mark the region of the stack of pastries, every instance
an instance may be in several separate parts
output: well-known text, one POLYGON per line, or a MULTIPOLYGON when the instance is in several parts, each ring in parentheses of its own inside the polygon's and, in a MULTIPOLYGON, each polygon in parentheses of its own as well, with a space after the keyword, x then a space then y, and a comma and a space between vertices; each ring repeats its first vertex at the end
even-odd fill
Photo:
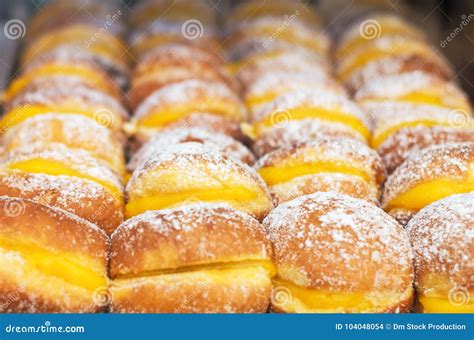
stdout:
POLYGON ((216 33, 217 11, 207 1, 146 1, 132 9, 130 20, 133 29, 140 39, 130 41, 136 62, 131 76, 127 99, 132 116, 125 129, 134 144, 127 167, 130 177, 126 186, 125 222, 111 235, 110 280, 110 294, 114 297, 109 305, 112 312, 173 312, 177 313, 228 312, 265 312, 269 304, 273 266, 271 261, 272 247, 260 222, 274 206, 266 184, 252 166, 256 158, 243 143, 246 139, 239 125, 247 120, 247 110, 240 96, 241 87, 226 66, 227 55, 222 52, 221 43, 216 33), (154 21, 144 35, 139 32, 150 24, 146 20, 164 12, 159 21, 154 21))
POLYGON ((20 74, 4 93, 6 113, 0 123, 2 138, 0 185, 0 312, 210 313, 305 313, 474 312, 473 232, 474 220, 474 138, 470 102, 460 88, 450 80, 454 71, 433 51, 422 31, 398 16, 377 13, 358 18, 332 43, 315 8, 305 2, 246 0, 227 8, 210 1, 143 0, 135 4, 127 15, 128 50, 121 38, 125 28, 120 10, 93 3, 82 9, 73 2, 52 2, 47 13, 58 17, 53 23, 40 12, 31 22, 32 31, 25 38, 20 74), (107 21, 92 20, 83 10, 107 21), (375 23, 376 35, 366 26, 375 23))

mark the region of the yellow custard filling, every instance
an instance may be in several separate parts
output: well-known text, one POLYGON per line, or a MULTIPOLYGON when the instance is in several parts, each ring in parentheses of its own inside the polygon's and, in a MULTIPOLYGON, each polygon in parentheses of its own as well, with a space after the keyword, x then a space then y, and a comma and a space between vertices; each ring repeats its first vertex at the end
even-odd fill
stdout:
POLYGON ((270 91, 260 95, 249 95, 246 99, 245 101, 247 106, 250 107, 259 105, 267 103, 273 100, 283 93, 279 91, 270 91))
POLYGON ((299 107, 286 110, 278 111, 273 114, 271 114, 262 121, 254 124, 249 132, 251 136, 256 138, 262 134, 265 130, 274 126, 285 126, 286 123, 295 120, 302 120, 308 118, 316 118, 325 121, 341 123, 349 127, 358 132, 367 139, 370 137, 370 130, 360 119, 350 114, 336 110, 330 110, 318 107, 299 107))
POLYGON ((365 293, 353 292, 332 292, 304 287, 278 278, 272 278, 273 291, 272 296, 272 304, 279 309, 292 313, 310 313, 319 312, 326 313, 349 312, 362 312, 383 311, 389 307, 396 306, 399 302, 406 295, 410 296, 412 292, 411 287, 403 294, 387 293, 379 293, 375 295, 369 292, 365 293))
POLYGON ((53 63, 54 64, 46 64, 41 66, 14 80, 5 92, 5 101, 8 101, 18 94, 29 84, 35 79, 44 76, 61 75, 72 76, 76 76, 86 80, 88 83, 92 83, 106 93, 113 94, 109 85, 97 71, 80 65, 73 65, 75 64, 66 65, 62 64, 58 65, 53 63))
POLYGON ((18 170, 29 173, 40 173, 55 176, 64 175, 89 180, 98 184, 110 192, 112 196, 120 202, 123 200, 121 191, 114 183, 105 181, 75 169, 61 162, 55 160, 37 159, 30 159, 28 160, 13 162, 7 164, 7 169, 18 170))
POLYGON ((259 173, 269 186, 271 186, 289 181, 297 177, 326 172, 335 173, 339 173, 361 177, 365 182, 370 182, 370 176, 364 171, 358 168, 350 166, 351 165, 339 162, 320 161, 310 164, 296 164, 289 166, 275 166, 265 167, 258 170, 259 173))
POLYGON ((470 192, 474 190, 474 176, 470 176, 470 179, 462 180, 444 179, 442 178, 428 181, 418 185, 404 193, 399 195, 388 203, 387 208, 388 210, 397 209, 405 209, 417 211, 432 203, 445 197, 457 194, 470 192))
POLYGON ((232 262, 225 262, 207 263, 194 265, 190 265, 177 268, 164 269, 147 271, 141 272, 136 274, 124 275, 120 275, 115 279, 125 279, 146 277, 194 272, 207 272, 216 271, 235 270, 257 268, 261 268, 268 272, 270 276, 274 276, 276 273, 273 263, 269 260, 256 260, 251 259, 232 262))
POLYGON ((91 106, 86 109, 82 108, 77 104, 65 102, 63 103, 57 103, 53 105, 28 104, 14 108, 5 115, 0 122, 0 131, 4 131, 30 118, 38 115, 47 114, 52 112, 62 114, 79 114, 94 119, 100 124, 109 128, 120 124, 121 122, 117 120, 118 116, 105 109, 102 107, 95 107, 91 106))
POLYGON ((245 188, 225 188, 210 190, 200 190, 172 193, 161 193, 154 196, 149 196, 138 198, 131 198, 126 206, 126 217, 130 218, 149 210, 155 210, 164 209, 185 201, 203 201, 208 202, 231 201, 239 202, 253 200, 257 195, 256 193, 245 188))
MULTIPOLYGON (((444 298, 435 297, 431 297, 423 295, 419 295, 418 298, 419 301, 423 307, 423 312, 426 313, 474 313, 474 301, 471 301, 457 305, 448 299, 444 298)), ((474 292, 471 292, 471 297, 474 292)))
POLYGON ((388 100, 394 100, 402 102, 406 102, 420 104, 431 105, 443 107, 464 109, 468 112, 470 110, 463 99, 460 98, 458 99, 451 97, 452 102, 451 103, 446 99, 447 93, 440 93, 440 91, 435 91, 419 90, 421 91, 416 91, 400 96, 391 97, 389 96, 378 96, 375 98, 368 98, 361 101, 362 103, 367 102, 372 102, 376 101, 381 102, 388 100))
POLYGON ((3 249, 7 251, 19 252, 26 263, 23 270, 28 271, 36 270, 47 276, 53 276, 63 280, 69 283, 83 288, 92 291, 99 287, 104 287, 107 283, 104 263, 104 268, 97 268, 98 264, 89 259, 80 257, 75 254, 69 254, 61 252, 54 252, 43 248, 32 242, 1 237, 0 238, 0 250, 3 249), (91 269, 96 267, 96 270, 91 269))
POLYGON ((224 101, 219 101, 217 97, 214 99, 204 100, 202 103, 186 105, 181 105, 165 110, 161 109, 154 111, 145 117, 138 120, 137 122, 137 126, 150 128, 163 126, 183 118, 192 113, 197 112, 211 113, 218 115, 234 117, 238 120, 242 119, 240 108, 232 103, 224 101))

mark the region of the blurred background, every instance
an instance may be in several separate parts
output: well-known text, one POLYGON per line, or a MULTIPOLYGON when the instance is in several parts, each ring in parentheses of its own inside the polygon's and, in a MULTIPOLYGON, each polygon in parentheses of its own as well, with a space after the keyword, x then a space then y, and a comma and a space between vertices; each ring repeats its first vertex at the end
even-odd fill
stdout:
MULTIPOLYGON (((369 9, 378 9, 398 13, 408 18, 425 30, 428 34, 434 47, 443 54, 456 70, 455 80, 461 84, 470 97, 474 100, 474 1, 470 0, 347 0, 314 0, 310 2, 316 5, 325 21, 327 30, 336 34, 348 24, 356 15, 369 9)), ((0 34, 0 86, 4 88, 15 66, 16 54, 20 46, 21 38, 25 33, 29 17, 36 11, 41 10, 48 0, 17 0, 13 1, 1 0, 0 5, 0 25, 4 34, 0 34), (8 30, 12 30, 9 34, 5 34, 8 30)), ((110 2, 122 8, 124 16, 137 1, 129 0, 101 0, 101 2, 110 2)), ((236 4, 240 0, 210 0, 220 11, 224 12, 236 4)), ((91 2, 94 0, 78 0, 84 3, 91 2)), ((272 0, 260 0, 263 2, 272 0)))

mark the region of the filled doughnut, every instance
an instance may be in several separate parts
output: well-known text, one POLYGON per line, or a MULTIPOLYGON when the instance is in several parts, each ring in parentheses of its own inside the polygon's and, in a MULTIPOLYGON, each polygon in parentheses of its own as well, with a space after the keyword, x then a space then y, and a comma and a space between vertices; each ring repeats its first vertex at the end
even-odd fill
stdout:
POLYGON ((415 72, 405 73, 380 77, 375 81, 369 82, 356 91, 354 98, 359 104, 374 102, 392 101, 425 104, 432 105, 469 112, 472 110, 467 96, 456 86, 439 78, 420 71, 415 72))
MULTIPOLYGON (((61 60, 63 63, 76 64, 93 65, 104 74, 106 78, 110 80, 122 89, 126 87, 128 79, 130 75, 130 67, 128 64, 128 60, 112 60, 101 58, 96 55, 90 53, 86 50, 79 50, 72 44, 65 44, 59 46, 48 52, 37 56, 22 66, 22 70, 26 72, 43 64, 61 60)), ((111 88, 112 94, 115 94, 115 90, 111 88)))
POLYGON ((322 30, 317 30, 313 27, 297 20, 288 20, 288 17, 264 17, 251 21, 247 21, 233 28, 227 41, 229 55, 235 59, 244 59, 252 55, 263 53, 277 49, 299 50, 320 55, 323 57, 328 57, 330 44, 329 39, 322 30), (274 34, 277 30, 279 34, 274 34))
POLYGON ((37 58, 41 58, 49 53, 59 49, 61 54, 65 47, 75 51, 79 50, 83 53, 87 53, 90 59, 96 61, 98 65, 103 65, 105 69, 112 66, 126 73, 128 66, 128 57, 125 44, 120 38, 109 31, 105 30, 99 35, 96 34, 98 28, 93 25, 77 23, 54 29, 47 32, 37 38, 25 47, 21 55, 21 64, 27 64, 33 61, 37 58), (90 37, 94 37, 93 41, 90 37))
POLYGON ((198 80, 187 80, 182 82, 171 84, 156 91, 151 94, 139 105, 132 118, 130 126, 131 133, 148 134, 158 131, 177 121, 188 118, 191 113, 202 113, 211 114, 222 117, 231 122, 239 122, 246 118, 246 111, 244 106, 236 94, 235 94, 225 85, 221 83, 209 82, 198 80))
POLYGON ((399 224, 379 208, 365 201, 332 192, 327 192, 304 196, 278 206, 267 217, 263 223, 274 246, 274 262, 277 274, 272 280, 272 309, 279 312, 296 313, 362 313, 409 312, 414 298, 413 283, 412 252, 407 234, 399 224))
POLYGON ((439 126, 462 130, 470 129, 474 128, 474 122, 471 118, 471 111, 454 110, 437 106, 420 104, 389 102, 382 102, 380 103, 368 103, 362 106, 369 116, 373 117, 373 133, 371 139, 371 146, 377 150, 391 136, 403 129, 420 126, 427 127, 439 126))
POLYGON ((111 312, 142 313, 261 313, 266 312, 270 301, 271 279, 274 271, 271 259, 272 249, 262 226, 254 219, 225 205, 219 204, 196 204, 178 208, 145 212, 126 221, 112 235, 110 266, 110 291, 114 297, 111 307, 111 312))
POLYGON ((33 81, 38 81, 39 78, 57 76, 68 76, 80 79, 95 88, 99 89, 105 94, 107 94, 117 99, 122 97, 119 89, 112 79, 108 78, 100 68, 91 60, 84 58, 80 60, 72 62, 67 58, 54 58, 51 60, 46 60, 45 62, 28 64, 22 71, 21 75, 15 78, 9 85, 4 94, 4 101, 8 103, 13 100, 16 96, 21 94, 33 81))
POLYGON ((245 95, 245 102, 250 111, 255 112, 264 105, 281 95, 303 89, 310 89, 315 91, 330 92, 336 95, 347 96, 347 94, 343 87, 334 80, 328 77, 320 78, 312 74, 308 74, 301 72, 297 73, 279 72, 269 72, 258 78, 247 87, 245 95))
POLYGON ((59 114, 51 113, 31 117, 12 127, 5 132, 2 137, 2 143, 6 151, 10 151, 37 143, 61 143, 72 149, 81 149, 87 151, 94 157, 107 163, 109 167, 121 176, 125 176, 125 166, 124 153, 122 147, 116 137, 110 130, 91 119, 82 115, 70 114, 59 114))
MULTIPOLYGON (((219 50, 220 46, 220 38, 216 26, 213 24, 206 25, 202 21, 199 26, 193 21, 167 21, 155 21, 148 26, 137 28, 131 36, 129 48, 133 56, 137 59, 158 47, 175 43, 201 47, 211 51, 219 50)), ((192 18, 195 18, 194 13, 192 18)))
POLYGON ((380 188, 385 178, 385 170, 381 159, 377 153, 364 144, 352 139, 341 139, 328 137, 305 142, 293 147, 281 148, 266 155, 257 162, 256 169, 268 185, 276 201, 280 203, 290 200, 296 197, 305 195, 320 191, 335 191, 376 203, 380 195, 380 188))
POLYGON ((271 152, 281 148, 297 146, 300 143, 324 137, 347 138, 355 139, 363 143, 366 143, 364 136, 344 124, 325 121, 317 119, 303 119, 301 120, 289 121, 286 125, 276 129, 272 129, 260 136, 252 145, 252 149, 258 158, 259 158, 271 152))
POLYGON ((421 210, 407 225, 414 253, 415 277, 415 286, 417 293, 418 307, 420 311, 427 313, 474 313, 474 307, 474 266, 472 261, 474 257, 474 192, 464 194, 454 195, 435 202, 421 210))
POLYGON ((402 36, 386 36, 372 41, 370 45, 365 46, 361 46, 352 51, 348 57, 343 59, 338 63, 336 71, 338 78, 345 83, 354 73, 363 68, 368 64, 373 61, 394 56, 407 59, 412 58, 420 58, 426 60, 430 60, 432 64, 436 65, 440 68, 445 69, 449 69, 444 59, 427 43, 420 40, 402 36))
POLYGON ((283 73, 288 74, 303 73, 310 74, 315 79, 319 79, 323 83, 330 78, 330 66, 326 60, 316 55, 309 55, 300 51, 284 50, 283 49, 264 53, 250 57, 240 62, 232 64, 227 68, 236 75, 244 86, 247 89, 262 76, 272 73, 283 73))
POLYGON ((380 145, 377 151, 381 156, 384 162, 387 172, 391 173, 400 165, 413 153, 430 146, 456 142, 474 142, 474 129, 464 129, 440 126, 434 126, 430 127, 421 125, 417 126, 404 128, 391 135, 380 145))
POLYGON ((102 307, 101 292, 107 290, 107 262, 109 239, 105 233, 93 224, 65 211, 40 204, 24 199, 0 197, 0 306, 6 306, 2 312, 21 313, 88 313, 101 311, 102 307), (10 298, 13 293, 16 299, 10 298))
POLYGON ((362 46, 367 46, 373 43, 374 40, 384 37, 391 36, 401 36, 422 41, 426 40, 425 34, 417 27, 400 16, 386 13, 370 13, 370 17, 364 16, 352 23, 339 39, 339 42, 335 52, 335 59, 339 60, 348 56, 353 51, 362 46))
POLYGON ((264 133, 275 128, 283 127, 290 122, 300 120, 312 118, 330 122, 343 124, 359 133, 367 139, 370 135, 370 123, 367 117, 363 111, 351 101, 343 96, 334 94, 330 92, 322 92, 310 90, 299 90, 279 96, 273 101, 263 106, 260 111, 252 115, 251 120, 251 125, 247 129, 247 133, 255 139, 264 133))
POLYGON ((127 166, 128 172, 133 172, 137 167, 156 153, 164 151, 168 146, 181 143, 190 142, 200 143, 208 147, 212 148, 229 156, 251 165, 255 162, 255 158, 251 152, 242 144, 236 140, 223 134, 209 132, 205 130, 196 128, 178 129, 167 130, 154 134, 151 139, 140 148, 131 158, 127 166))
POLYGON ((395 55, 378 58, 369 62, 352 72, 345 82, 347 87, 355 91, 366 83, 376 82, 379 77, 390 75, 398 75, 415 71, 420 71, 448 81, 452 79, 454 75, 454 71, 447 63, 441 62, 436 58, 432 58, 428 55, 395 55))
POLYGON ((130 90, 128 94, 130 107, 134 109, 153 92, 169 84, 180 82, 189 79, 198 79, 211 82, 221 82, 227 85, 233 89, 238 90, 236 83, 232 80, 223 67, 222 62, 216 55, 197 47, 175 44, 168 44, 153 50, 141 59, 134 71, 131 81, 130 90))
POLYGON ((262 219, 273 207, 272 201, 265 183, 253 169, 233 158, 228 157, 212 148, 193 142, 189 142, 171 146, 147 159, 144 163, 137 167, 126 187, 127 196, 126 215, 129 218, 149 210, 164 209, 187 204, 198 201, 213 202, 224 202, 236 209, 248 213, 258 219, 262 219))
POLYGON ((408 159, 397 168, 388 178, 385 184, 382 203, 384 209, 398 219, 401 223, 405 223, 418 211, 431 203, 451 195, 469 192, 474 190, 474 143, 470 142, 463 143, 451 143, 432 146, 411 154, 408 159))
POLYGON ((6 196, 14 198, 24 198, 48 206, 62 209, 80 217, 96 225, 108 234, 112 233, 118 225, 124 221, 124 214, 123 203, 117 199, 114 195, 101 185, 88 179, 67 175, 58 175, 34 172, 29 172, 21 170, 0 169, 0 196, 6 196))
POLYGON ((69 82, 61 78, 54 78, 44 82, 39 81, 38 86, 34 86, 15 97, 15 99, 6 104, 5 110, 6 114, 3 116, 0 127, 5 130, 33 116, 43 115, 51 113, 70 114, 78 114, 86 116, 93 119, 102 125, 116 131, 120 129, 124 121, 128 119, 128 113, 117 99, 99 90, 94 89, 73 80, 69 82))

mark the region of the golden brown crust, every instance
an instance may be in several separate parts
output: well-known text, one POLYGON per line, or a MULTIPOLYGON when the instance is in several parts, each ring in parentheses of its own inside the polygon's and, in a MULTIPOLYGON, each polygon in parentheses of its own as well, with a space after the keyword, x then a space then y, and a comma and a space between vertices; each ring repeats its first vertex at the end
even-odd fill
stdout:
MULTIPOLYGON (((74 258, 87 259, 91 270, 95 271, 105 279, 109 240, 105 233, 94 225, 62 210, 45 206, 28 200, 15 198, 0 197, 0 237, 25 242, 31 242, 51 254, 58 252, 67 254, 74 258)), ((6 306, 6 312, 94 312, 100 309, 94 301, 93 293, 70 284, 64 284, 62 293, 56 291, 52 292, 47 290, 50 284, 55 280, 53 276, 43 273, 46 279, 43 286, 32 286, 31 277, 32 273, 22 271, 23 266, 27 269, 25 261, 22 257, 22 253, 5 249, 0 246, 2 253, 0 257, 1 261, 11 265, 15 262, 15 270, 11 267, 2 267, 0 278, 0 305, 6 306), (11 298, 12 293, 15 298, 11 298)))
POLYGON ((255 260, 269 260, 272 252, 271 247, 264 230, 258 221, 247 215, 235 210, 224 204, 196 204, 173 209, 149 211, 128 220, 121 225, 112 235, 112 243, 110 261, 110 275, 113 279, 125 276, 141 276, 148 272, 167 270, 171 271, 198 265, 219 264, 255 260))
POLYGON ((299 198, 281 205, 274 209, 263 222, 274 245, 274 261, 280 278, 300 286, 332 292, 353 292, 378 294, 384 292, 402 294, 410 287, 413 279, 412 256, 408 237, 402 227, 381 209, 365 201, 334 193, 318 193, 299 198))
POLYGON ((383 142, 377 150, 384 162, 388 173, 391 173, 407 159, 409 155, 420 150, 432 145, 436 145, 455 142, 474 142, 474 130, 464 130, 455 128, 439 126, 432 127, 424 126, 416 126, 402 129, 393 134, 383 142))
POLYGON ((106 190, 101 186, 91 181, 83 179, 67 176, 56 176, 34 173, 29 173, 21 171, 10 171, 0 170, 0 196, 5 196, 29 199, 35 202, 52 207, 61 208, 95 224, 108 233, 112 233, 115 229, 124 219, 123 206, 106 190))

